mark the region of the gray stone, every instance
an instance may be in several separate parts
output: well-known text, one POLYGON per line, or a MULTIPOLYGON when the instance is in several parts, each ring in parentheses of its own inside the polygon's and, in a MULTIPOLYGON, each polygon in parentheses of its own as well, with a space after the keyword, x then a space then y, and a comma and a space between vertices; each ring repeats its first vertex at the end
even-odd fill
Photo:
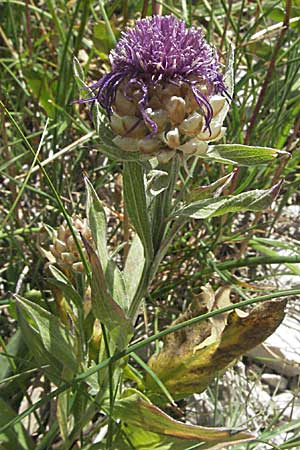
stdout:
POLYGON ((262 382, 267 384, 273 388, 277 391, 284 391, 287 387, 288 383, 287 379, 278 374, 273 374, 266 373, 262 374, 261 379, 262 382))

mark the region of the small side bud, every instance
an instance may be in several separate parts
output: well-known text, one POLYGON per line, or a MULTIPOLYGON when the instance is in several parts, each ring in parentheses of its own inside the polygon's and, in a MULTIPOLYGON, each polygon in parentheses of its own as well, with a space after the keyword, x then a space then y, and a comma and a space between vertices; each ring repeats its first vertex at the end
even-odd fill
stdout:
POLYGON ((208 128, 204 131, 202 131, 197 135, 198 139, 206 141, 210 141, 214 140, 220 135, 222 127, 220 126, 222 125, 214 125, 212 122, 209 130, 208 128))
POLYGON ((111 116, 110 125, 111 127, 113 132, 118 135, 122 136, 125 134, 125 130, 124 125, 122 119, 123 118, 116 114, 114 114, 111 116))
POLYGON ((125 116, 121 118, 123 119, 122 120, 125 131, 125 137, 137 138, 141 138, 146 136, 148 132, 148 131, 145 125, 141 120, 134 116, 125 116))
POLYGON ((119 88, 116 93, 116 97, 114 103, 114 108, 118 115, 122 116, 129 115, 135 115, 138 111, 138 109, 134 102, 131 101, 127 98, 125 96, 119 88))

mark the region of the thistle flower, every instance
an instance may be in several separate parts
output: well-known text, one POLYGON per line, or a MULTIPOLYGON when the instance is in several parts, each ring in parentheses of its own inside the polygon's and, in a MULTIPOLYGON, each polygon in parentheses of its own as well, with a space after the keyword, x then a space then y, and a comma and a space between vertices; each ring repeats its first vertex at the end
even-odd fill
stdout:
POLYGON ((172 16, 155 16, 137 21, 136 26, 123 32, 116 48, 110 52, 111 72, 105 75, 90 88, 97 89, 95 96, 79 102, 96 101, 106 110, 112 129, 116 135, 113 142, 124 151, 139 151, 150 156, 155 155, 163 162, 168 161, 178 150, 188 155, 205 153, 208 141, 216 140, 224 135, 225 130, 222 126, 227 91, 222 77, 217 52, 205 41, 201 29, 187 28, 185 22, 172 16))

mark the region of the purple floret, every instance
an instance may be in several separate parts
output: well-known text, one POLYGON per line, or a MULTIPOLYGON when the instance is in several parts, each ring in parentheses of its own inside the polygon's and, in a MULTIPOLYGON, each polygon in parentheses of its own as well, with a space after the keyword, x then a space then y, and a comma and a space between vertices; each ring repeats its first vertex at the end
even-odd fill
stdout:
POLYGON ((201 82, 208 88, 210 95, 217 94, 226 95, 226 88, 224 84, 217 53, 205 40, 201 29, 187 28, 185 22, 169 15, 170 16, 155 16, 139 20, 133 29, 128 29, 122 33, 121 38, 115 48, 110 52, 110 59, 112 71, 104 76, 91 87, 98 90, 97 95, 87 100, 93 101, 97 100, 106 111, 110 119, 118 87, 124 81, 128 84, 137 86, 142 94, 138 106, 144 121, 152 127, 152 134, 157 133, 157 125, 147 116, 145 109, 147 108, 149 89, 160 83, 170 83, 178 85, 185 83, 191 88, 196 101, 203 112, 208 128, 213 116, 213 112, 208 97, 201 92, 197 86, 201 82))

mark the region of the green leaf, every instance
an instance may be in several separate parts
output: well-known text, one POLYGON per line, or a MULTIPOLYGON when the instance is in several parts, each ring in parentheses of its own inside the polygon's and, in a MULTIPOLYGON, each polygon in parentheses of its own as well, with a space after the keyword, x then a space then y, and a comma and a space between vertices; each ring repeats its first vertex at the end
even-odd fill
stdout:
MULTIPOLYGON (((28 450, 35 448, 35 444, 27 433, 22 424, 18 423, 13 427, 11 427, 4 432, 0 434, 0 445, 1 449, 28 450)), ((8 403, 6 403, 0 396, 0 427, 3 427, 17 416, 17 414, 11 407, 8 403)))
MULTIPOLYGON (((159 435, 168 436, 167 441, 171 443, 173 438, 185 440, 186 444, 193 440, 197 443, 201 442, 214 444, 221 443, 225 445, 248 441, 255 438, 254 434, 240 430, 235 430, 223 428, 213 428, 197 426, 183 423, 174 419, 168 415, 149 401, 141 396, 136 390, 136 392, 115 402, 113 414, 115 418, 119 419, 133 427, 159 435)), ((139 443, 145 446, 146 442, 143 441, 139 443)), ((170 445, 170 448, 177 448, 170 445)), ((150 447, 153 448, 161 448, 159 447, 150 447)), ((135 447, 141 449, 142 447, 135 447)))
POLYGON ((186 216, 198 219, 205 219, 220 216, 229 213, 243 211, 259 211, 268 208, 278 193, 281 183, 279 183, 267 190, 256 190, 250 191, 233 196, 225 196, 221 198, 212 198, 198 201, 190 204, 175 212, 174 215, 179 216, 186 216))
MULTIPOLYGON (((266 246, 252 240, 251 243, 251 247, 255 249, 256 251, 260 252, 265 255, 270 256, 278 257, 279 256, 283 256, 282 252, 281 254, 274 250, 266 246)), ((294 274, 299 276, 300 274, 300 264, 288 263, 283 264, 294 274)), ((293 252, 289 252, 289 256, 299 256, 299 253, 293 252)))
POLYGON ((279 6, 275 6, 277 7, 272 8, 268 14, 268 17, 273 20, 277 22, 280 22, 284 20, 285 13, 283 8, 279 6))
POLYGON ((63 440, 66 440, 69 432, 70 424, 68 423, 69 415, 69 402, 70 392, 71 391, 67 390, 58 395, 57 399, 56 412, 56 416, 60 431, 63 440))
POLYGON ((126 290, 125 281, 123 275, 113 260, 109 257, 107 246, 107 220, 104 208, 98 196, 90 182, 87 178, 85 178, 87 197, 87 215, 92 234, 99 256, 109 291, 114 299, 122 308, 127 313, 129 306, 129 299, 126 290))
MULTIPOLYGON (((61 363, 73 373, 76 373, 78 365, 74 350, 74 345, 72 337, 69 330, 60 322, 58 318, 47 311, 38 305, 28 300, 17 295, 16 297, 18 308, 26 314, 27 313, 34 323, 36 333, 38 331, 42 343, 44 347, 51 356, 51 359, 54 358, 61 363)), ((26 343, 28 344, 30 349, 31 344, 30 341, 26 343)), ((39 351, 43 351, 41 347, 39 351)), ((41 345, 36 342, 37 345, 41 345)))
POLYGON ((200 157, 209 160, 215 161, 226 164, 231 164, 241 166, 249 166, 261 164, 266 164, 272 161, 279 155, 288 155, 288 153, 284 151, 278 150, 273 148, 249 146, 237 144, 220 144, 216 145, 210 145, 206 154, 200 157))
POLYGON ((85 77, 84 74, 83 70, 78 60, 74 55, 73 60, 73 71, 76 83, 80 89, 82 88, 89 89, 84 80, 85 77))
POLYGON ((61 382, 61 375, 63 367, 61 361, 58 361, 51 353, 47 351, 42 341, 41 335, 39 333, 30 323, 30 317, 27 317, 26 311, 18 301, 17 306, 18 321, 22 334, 22 336, 29 350, 33 356, 39 367, 48 366, 42 370, 47 373, 48 377, 57 385, 61 382))
POLYGON ((144 249, 140 239, 138 235, 136 234, 133 239, 131 245, 126 261, 124 271, 124 275, 126 286, 130 304, 134 297, 139 285, 143 272, 145 264, 144 249))
POLYGON ((87 252, 92 270, 91 288, 93 311, 96 317, 106 326, 109 331, 110 335, 118 350, 123 350, 127 345, 133 333, 133 328, 132 324, 121 307, 113 298, 110 293, 106 282, 101 263, 97 255, 87 240, 83 237, 83 241, 87 252))
POLYGON ((67 277, 55 266, 51 265, 49 265, 49 269, 52 274, 54 278, 55 279, 48 279, 49 283, 54 285, 60 289, 63 293, 68 301, 70 302, 70 299, 78 309, 82 308, 83 299, 81 297, 71 284, 67 277))
MULTIPOLYGON (((6 346, 6 350, 8 354, 16 357, 24 357, 27 350, 20 330, 19 328, 14 335, 10 338, 6 346)), ((0 381, 6 378, 11 374, 12 370, 12 366, 10 362, 10 358, 5 356, 5 354, 0 353, 0 381)))
MULTIPOLYGON (((108 59, 108 55, 111 49, 115 46, 115 42, 113 42, 110 35, 107 31, 107 26, 104 21, 99 21, 94 27, 93 32, 94 30, 93 37, 93 42, 97 51, 98 51, 100 56, 104 59, 108 59)), ((116 28, 114 27, 113 31, 115 35, 117 32, 116 28)), ((110 25, 112 26, 112 22, 110 25)))
POLYGON ((235 174, 235 172, 232 172, 217 180, 209 185, 204 186, 200 186, 191 190, 187 197, 187 201, 188 203, 206 199, 214 196, 215 198, 220 196, 222 192, 231 181, 235 174))
MULTIPOLYGON (((187 440, 159 434, 144 430, 139 427, 128 424, 122 424, 120 432, 115 438, 113 445, 113 450, 190 450, 195 449, 199 450, 210 449, 214 450, 221 449, 225 449, 226 445, 225 443, 220 444, 211 442, 210 444, 199 444, 199 440, 187 440)), ((104 443, 92 445, 93 446, 84 447, 83 450, 106 450, 107 446, 105 442, 104 443)))
POLYGON ((149 262, 153 256, 153 248, 151 228, 150 219, 147 206, 144 178, 144 172, 142 167, 140 164, 133 162, 127 162, 124 166, 123 174, 124 194, 125 204, 131 221, 136 231, 140 238, 144 248, 146 258, 149 262))

